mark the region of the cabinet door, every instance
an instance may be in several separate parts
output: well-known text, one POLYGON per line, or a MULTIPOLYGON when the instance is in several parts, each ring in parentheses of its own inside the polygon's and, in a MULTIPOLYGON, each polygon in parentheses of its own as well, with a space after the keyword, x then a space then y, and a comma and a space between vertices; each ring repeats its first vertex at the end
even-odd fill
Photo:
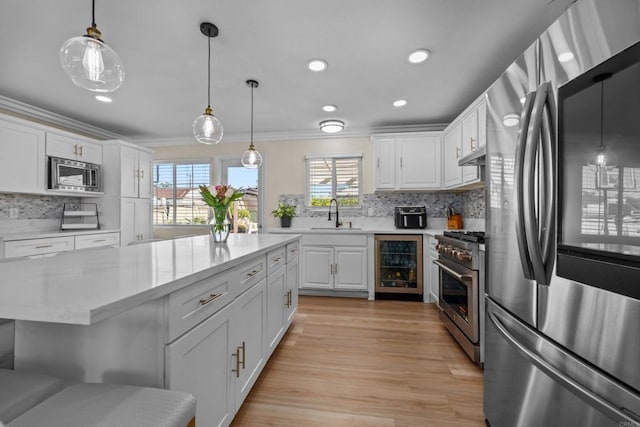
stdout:
POLYGON ((430 297, 433 303, 439 304, 439 267, 432 262, 437 260, 438 256, 437 252, 429 252, 429 289, 430 297))
POLYGON ((231 373, 234 380, 235 398, 235 409, 237 410, 245 399, 256 380, 264 364, 266 305, 266 280, 264 279, 256 285, 236 299, 234 303, 235 308, 232 319, 232 347, 230 351, 235 355, 231 358, 232 369, 239 371, 231 373))
POLYGON ((135 202, 135 233, 140 236, 140 240, 152 239, 152 225, 151 221, 152 217, 152 201, 149 199, 137 199, 135 202))
POLYGON ((151 199, 153 195, 152 179, 153 157, 150 153, 140 151, 138 154, 138 197, 151 199))
POLYGON ((323 247, 313 247, 303 247, 301 252, 302 260, 302 278, 300 288, 333 289, 333 248, 323 247))
POLYGON ((77 141, 79 145, 78 152, 79 150, 79 155, 78 159, 82 161, 97 164, 102 164, 102 147, 100 144, 82 140, 77 141))
POLYGON ((403 189, 441 189, 441 166, 442 162, 441 155, 441 136, 439 134, 431 136, 427 135, 404 137, 397 138, 397 146, 399 153, 399 161, 398 188, 403 189))
POLYGON ((460 166, 458 166, 458 161, 462 153, 461 147, 462 133, 462 125, 459 123, 446 132, 444 138, 444 153, 443 157, 444 169, 444 188, 450 188, 460 185, 462 181, 462 172, 460 166))
POLYGON ((335 280, 335 289, 367 290, 367 248, 335 247, 335 261, 336 267, 334 268, 335 280))
POLYGON ((486 146, 487 130, 486 126, 487 122, 487 117, 486 119, 487 111, 487 105, 486 100, 479 103, 477 108, 478 120, 478 147, 482 147, 486 146))
POLYGON ((138 240, 141 240, 136 232, 136 199, 132 198, 120 198, 120 205, 121 213, 120 220, 121 245, 126 246, 131 242, 138 240))
POLYGON ((230 381, 236 379, 230 375, 231 366, 234 362, 230 345, 230 307, 227 307, 201 323, 165 348, 165 387, 174 390, 180 390, 194 394, 197 400, 196 415, 198 425, 207 426, 229 425, 235 412, 233 397, 231 393, 230 381))
MULTIPOLYGON (((479 121, 478 116, 478 111, 474 109, 465 116, 462 122, 462 156, 465 156, 478 149, 479 142, 478 129, 478 125, 479 121)), ((462 166, 462 183, 469 183, 479 181, 479 168, 476 166, 462 166)))
POLYGON ((276 347, 284 332, 284 317, 286 306, 288 302, 288 298, 286 282, 286 269, 284 265, 277 270, 267 276, 266 294, 267 292, 266 328, 267 340, 266 338, 267 349, 267 356, 271 354, 276 347))
POLYGON ((300 265, 297 258, 295 260, 287 263, 286 272, 286 290, 289 295, 289 298, 287 306, 285 310, 285 328, 291 323, 297 310, 298 302, 298 295, 299 279, 300 275, 299 270, 300 265))
POLYGON ((35 128, 6 121, 0 121, 0 192, 31 193, 44 193, 46 188, 45 141, 45 132, 35 128))
POLYGON ((393 138, 376 138, 374 141, 374 147, 375 188, 378 189, 394 189, 396 185, 395 180, 395 164, 396 160, 395 147, 395 142, 393 138))
POLYGON ((97 143, 90 142, 79 137, 75 137, 70 135, 59 134, 51 132, 46 132, 46 152, 47 156, 57 157, 80 161, 97 164, 102 164, 102 146, 97 143))
POLYGON ((138 151, 132 148, 123 146, 121 148, 121 197, 138 197, 138 151))

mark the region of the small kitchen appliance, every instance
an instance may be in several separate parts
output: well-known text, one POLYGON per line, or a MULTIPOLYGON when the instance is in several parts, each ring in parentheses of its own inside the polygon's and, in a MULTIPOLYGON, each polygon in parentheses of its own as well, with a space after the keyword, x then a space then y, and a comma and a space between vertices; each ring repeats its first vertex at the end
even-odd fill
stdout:
POLYGON ((396 207, 394 213, 395 227, 401 229, 423 229, 427 227, 426 206, 420 206, 418 207, 396 207))

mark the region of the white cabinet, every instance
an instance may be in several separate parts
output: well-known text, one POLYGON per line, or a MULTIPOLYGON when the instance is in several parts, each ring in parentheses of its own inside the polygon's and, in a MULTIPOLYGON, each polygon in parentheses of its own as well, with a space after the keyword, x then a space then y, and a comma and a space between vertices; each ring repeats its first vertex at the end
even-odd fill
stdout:
POLYGON ((151 239, 152 235, 151 213, 152 205, 151 200, 147 199, 125 198, 120 198, 120 208, 121 212, 120 217, 121 242, 124 247, 131 242, 136 241, 151 239))
POLYGON ((444 166, 444 188, 454 188, 478 183, 483 181, 482 168, 478 166, 458 166, 458 160, 486 145, 486 99, 481 96, 445 129, 444 136, 443 160, 444 166))
POLYGON ((46 191, 45 133, 42 129, 26 121, 0 118, 0 192, 25 193, 37 193, 42 194, 46 191))
POLYGON ((435 248, 437 241, 434 236, 430 236, 426 239, 427 247, 424 253, 426 254, 425 259, 425 269, 428 282, 428 286, 426 287, 429 291, 428 294, 428 298, 425 298, 425 302, 431 302, 439 304, 439 267, 432 262, 438 259, 438 254, 435 248))
POLYGON ((285 289, 286 291, 286 305, 284 311, 284 319, 286 326, 290 325, 297 310, 298 304, 298 291, 300 275, 299 270, 300 266, 299 259, 299 246, 298 242, 287 244, 287 260, 286 283, 285 289))
POLYGON ((62 133, 46 132, 46 155, 96 164, 102 164, 102 147, 99 143, 93 142, 80 136, 68 133, 62 133))
POLYGON ((109 233, 99 233, 93 234, 79 235, 75 236, 74 240, 75 244, 75 250, 102 247, 108 246, 117 247, 120 245, 120 233, 114 232, 109 233))
POLYGON ((74 235, 67 235, 56 237, 45 237, 25 239, 8 240, 6 239, 0 242, 0 259, 5 258, 17 258, 21 257, 40 258, 47 256, 53 256, 59 253, 92 248, 111 246, 119 246, 120 236, 119 232, 106 232, 104 233, 97 233, 74 235))
POLYGON ((342 290, 367 290, 367 250, 366 235, 340 235, 332 234, 328 235, 306 234, 303 238, 303 242, 301 254, 301 275, 300 288, 307 289, 342 290))
POLYGON ((442 132, 423 132, 419 133, 413 133, 378 135, 371 136, 374 147, 375 190, 436 190, 442 187, 442 160, 441 156, 442 132))
POLYGON ((286 253, 284 247, 267 255, 267 267, 269 272, 267 278, 266 290, 267 298, 266 331, 267 337, 266 342, 267 346, 266 351, 270 354, 274 350, 285 331, 285 307, 289 300, 286 277, 287 269, 285 265, 286 261, 286 253))
POLYGON ((152 238, 152 168, 153 156, 151 151, 122 141, 105 141, 103 148, 104 165, 103 170, 104 192, 101 221, 107 228, 121 228, 121 242, 123 246, 135 240, 144 240, 152 238))

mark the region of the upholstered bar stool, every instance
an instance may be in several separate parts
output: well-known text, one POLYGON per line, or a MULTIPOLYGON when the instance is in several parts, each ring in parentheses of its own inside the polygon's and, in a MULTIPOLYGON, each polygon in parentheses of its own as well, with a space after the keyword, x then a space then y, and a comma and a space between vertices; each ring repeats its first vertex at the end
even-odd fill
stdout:
POLYGON ((32 408, 63 388, 64 384, 62 380, 53 376, 29 372, 18 371, 7 369, 0 369, 0 421, 7 423, 32 408))
POLYGON ((193 395, 178 391, 114 384, 81 383, 69 386, 10 422, 6 427, 195 427, 195 420, 196 401, 193 395))

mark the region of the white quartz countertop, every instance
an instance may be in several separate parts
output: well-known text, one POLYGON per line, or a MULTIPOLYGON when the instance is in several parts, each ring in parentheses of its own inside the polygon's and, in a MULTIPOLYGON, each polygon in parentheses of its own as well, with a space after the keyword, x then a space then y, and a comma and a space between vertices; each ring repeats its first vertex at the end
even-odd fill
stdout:
POLYGON ((312 227, 310 228, 275 228, 269 229, 269 233, 284 234, 399 234, 410 235, 421 234, 432 236, 439 234, 442 234, 444 230, 440 228, 436 229, 427 228, 425 229, 404 229, 377 227, 359 227, 355 228, 343 227, 337 229, 334 227, 312 227))
POLYGON ((120 229, 73 229, 75 230, 59 231, 50 231, 28 232, 4 233, 0 238, 0 240, 4 241, 25 240, 43 238, 49 238, 70 236, 85 235, 120 232, 120 229))
POLYGON ((0 301, 0 318, 84 325, 90 325, 149 301, 162 297, 219 272, 238 265, 252 257, 267 253, 271 249, 296 240, 301 236, 294 234, 231 234, 226 244, 212 244, 209 235, 155 242, 117 248, 104 248, 66 253, 50 258, 31 260, 19 260, 0 263, 0 286, 2 290, 0 301))

